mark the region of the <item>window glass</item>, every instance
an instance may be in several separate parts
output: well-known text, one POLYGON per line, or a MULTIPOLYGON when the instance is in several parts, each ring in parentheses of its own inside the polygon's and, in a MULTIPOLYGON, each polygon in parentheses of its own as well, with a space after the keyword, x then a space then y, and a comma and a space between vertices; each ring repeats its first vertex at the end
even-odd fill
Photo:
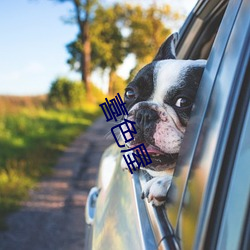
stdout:
POLYGON ((219 238, 217 248, 220 249, 239 249, 241 242, 241 236, 244 235, 244 228, 246 220, 246 216, 248 211, 249 200, 250 194, 250 170, 249 166, 250 160, 250 102, 248 105, 248 111, 245 120, 235 160, 233 172, 231 177, 230 184, 228 189, 228 193, 225 206, 223 213, 223 217, 221 225, 219 238))

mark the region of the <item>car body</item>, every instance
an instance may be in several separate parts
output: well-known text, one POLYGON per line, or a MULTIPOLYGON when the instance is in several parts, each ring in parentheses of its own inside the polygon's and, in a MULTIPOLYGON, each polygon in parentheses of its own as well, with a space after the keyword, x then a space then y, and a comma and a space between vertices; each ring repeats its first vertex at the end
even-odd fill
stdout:
POLYGON ((180 153, 169 194, 169 202, 166 206, 154 207, 145 200, 140 199, 141 185, 147 180, 147 176, 141 170, 136 172, 132 175, 128 172, 123 172, 120 167, 122 154, 115 143, 105 151, 101 160, 97 186, 90 191, 86 208, 86 218, 88 225, 86 249, 150 249, 250 249, 250 101, 250 0, 211 0, 198 2, 180 32, 180 39, 177 46, 177 57, 181 59, 208 59, 197 95, 180 153))

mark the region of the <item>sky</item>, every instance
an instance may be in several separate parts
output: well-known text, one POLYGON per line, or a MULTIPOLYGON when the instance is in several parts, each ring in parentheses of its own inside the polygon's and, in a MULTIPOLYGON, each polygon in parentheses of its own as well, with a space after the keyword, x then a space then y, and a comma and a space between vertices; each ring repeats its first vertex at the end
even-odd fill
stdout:
MULTIPOLYGON (((74 40, 78 31, 76 25, 68 25, 63 22, 62 18, 68 16, 72 7, 70 3, 59 4, 48 0, 1 0, 0 7, 0 95, 39 95, 48 93, 51 84, 57 77, 66 76, 75 80, 80 80, 80 75, 71 71, 68 64, 66 62, 69 57, 65 45, 74 40)), ((160 2, 174 4, 173 8, 177 8, 186 13, 191 10, 196 0, 161 0, 160 2)), ((133 57, 126 60, 125 64, 120 68, 119 72, 121 76, 126 77, 128 73, 128 68, 126 65, 131 64, 133 57)), ((107 81, 107 79, 101 79, 97 74, 92 78, 96 81, 107 81)), ((104 3, 109 4, 115 0, 103 0, 104 3)), ((130 3, 135 1, 127 0, 129 1, 120 1, 130 3)), ((137 2, 145 3, 150 1, 142 1, 137 2)))

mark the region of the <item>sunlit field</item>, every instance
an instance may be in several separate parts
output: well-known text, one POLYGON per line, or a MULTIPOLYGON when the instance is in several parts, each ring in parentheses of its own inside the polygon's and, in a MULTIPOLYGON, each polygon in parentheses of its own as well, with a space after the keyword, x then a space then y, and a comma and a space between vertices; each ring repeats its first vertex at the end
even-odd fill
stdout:
POLYGON ((7 213, 15 210, 20 206, 20 202, 24 200, 28 197, 28 189, 34 187, 39 178, 52 172, 52 166, 55 164, 58 157, 69 143, 78 135, 87 128, 100 113, 98 105, 90 104, 86 102, 82 108, 66 109, 68 108, 53 109, 46 105, 46 96, 34 97, 0 97, 0 230, 5 228, 4 219, 7 213))

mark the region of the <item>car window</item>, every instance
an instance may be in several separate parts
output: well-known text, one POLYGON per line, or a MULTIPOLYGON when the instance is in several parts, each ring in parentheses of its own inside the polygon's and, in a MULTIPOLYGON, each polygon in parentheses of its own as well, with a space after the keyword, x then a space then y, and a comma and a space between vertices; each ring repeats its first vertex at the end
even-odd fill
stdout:
POLYGON ((197 96, 196 105, 190 120, 181 154, 179 163, 176 170, 176 175, 173 187, 171 193, 173 198, 177 198, 177 202, 167 206, 167 212, 168 216, 183 249, 204 249, 204 243, 203 239, 207 230, 209 222, 211 209, 219 177, 221 164, 223 160, 225 148, 226 148, 236 105, 241 87, 242 79, 247 68, 245 60, 248 60, 246 50, 249 45, 248 27, 249 23, 249 18, 246 13, 249 11, 249 3, 247 6, 247 1, 231 1, 229 4, 215 40, 203 77, 197 96), (244 30, 241 28, 243 23, 247 25, 244 30), (195 238, 197 239, 196 245, 195 238))
MULTIPOLYGON (((199 107, 199 109, 194 109, 187 128, 177 165, 175 176, 179 177, 175 179, 175 183, 172 187, 172 191, 176 197, 175 198, 175 202, 167 205, 167 213, 172 226, 177 230, 177 223, 179 212, 180 212, 183 195, 188 179, 189 171, 195 150, 196 141, 199 135, 199 131, 202 123, 209 98, 213 85, 208 83, 210 77, 214 78, 220 62, 219 58, 223 55, 225 46, 227 42, 227 38, 230 33, 230 29, 225 30, 221 30, 219 37, 216 37, 217 40, 216 45, 217 51, 213 51, 210 55, 211 66, 208 71, 204 71, 203 79, 205 74, 204 84, 201 83, 197 94, 195 105, 199 107), (176 194, 173 188, 177 185, 178 193, 176 194)), ((211 6, 202 6, 197 10, 200 16, 198 14, 198 21, 194 20, 193 19, 194 31, 190 30, 186 37, 181 41, 179 46, 183 46, 185 48, 179 48, 179 52, 178 56, 187 59, 188 56, 193 56, 199 52, 193 52, 187 48, 189 42, 191 47, 202 48, 201 43, 199 46, 199 42, 205 44, 205 35, 204 31, 208 32, 214 36, 218 30, 220 23, 216 22, 216 27, 214 20, 221 20, 227 6, 225 1, 217 1, 217 5, 222 7, 213 12, 217 17, 211 16, 211 9, 213 9, 215 2, 213 1, 211 6), (203 25, 200 25, 200 20, 203 20, 203 25), (197 40, 191 40, 196 37, 197 40), (222 2, 224 4, 218 4, 218 3, 222 2), (193 34, 197 31, 197 35, 193 34), (199 37, 203 37, 202 39, 198 39, 199 37), (190 38, 190 32, 192 35, 190 38)), ((200 50, 206 51, 206 54, 210 53, 210 49, 208 46, 200 50)), ((233 11, 234 17, 237 12, 233 11)), ((210 34, 207 39, 210 41, 210 34)), ((231 22, 233 23, 233 18, 231 18, 231 22)), ((224 18, 224 23, 227 22, 224 18)))
MULTIPOLYGON (((177 55, 179 58, 186 59, 189 57, 196 59, 200 58, 200 53, 203 53, 203 58, 207 58, 207 56, 210 52, 212 44, 219 27, 222 18, 225 11, 226 7, 228 1, 224 1, 218 0, 216 1, 212 0, 209 5, 203 4, 198 3, 198 7, 195 7, 194 11, 188 19, 187 29, 190 33, 185 34, 185 29, 181 31, 181 35, 180 42, 178 45, 177 51, 179 51, 177 55), (189 48, 195 48, 197 49, 196 53, 192 52, 189 48), (195 36, 197 41, 192 40, 195 36), (198 33, 194 35, 194 31, 198 33), (189 27, 192 26, 194 30, 189 27), (192 34, 192 37, 189 35, 192 34), (204 34, 208 34, 207 36, 204 34)), ((161 242, 162 247, 165 243, 165 248, 168 249, 170 245, 174 249, 178 249, 175 232, 177 223, 180 200, 175 206, 171 206, 173 205, 168 203, 167 210, 172 211, 167 215, 165 209, 159 208, 153 208, 145 202, 145 205, 148 211, 148 214, 151 221, 154 232, 155 237, 158 242, 161 242)), ((142 185, 148 178, 144 175, 140 176, 140 181, 142 185)), ((208 86, 210 92, 211 90, 211 86, 208 86)), ((185 183, 185 181, 180 183, 185 183)))
MULTIPOLYGON (((249 98, 250 90, 249 86, 250 80, 250 74, 248 74, 248 78, 246 80, 248 86, 244 90, 244 95, 246 94, 248 104, 245 105, 248 106, 246 116, 244 113, 244 107, 240 107, 239 113, 243 113, 244 124, 242 129, 239 142, 235 141, 233 142, 237 143, 237 151, 235 156, 235 160, 230 160, 233 162, 232 171, 230 175, 225 204, 223 208, 223 213, 221 221, 218 236, 217 249, 243 249, 244 241, 248 239, 243 238, 244 236, 246 223, 249 223, 249 217, 250 187, 250 170, 249 166, 250 160, 250 105, 249 98)), ((240 116, 237 120, 237 125, 241 131, 240 116)), ((234 148, 233 146, 230 154, 233 155, 234 148)))

